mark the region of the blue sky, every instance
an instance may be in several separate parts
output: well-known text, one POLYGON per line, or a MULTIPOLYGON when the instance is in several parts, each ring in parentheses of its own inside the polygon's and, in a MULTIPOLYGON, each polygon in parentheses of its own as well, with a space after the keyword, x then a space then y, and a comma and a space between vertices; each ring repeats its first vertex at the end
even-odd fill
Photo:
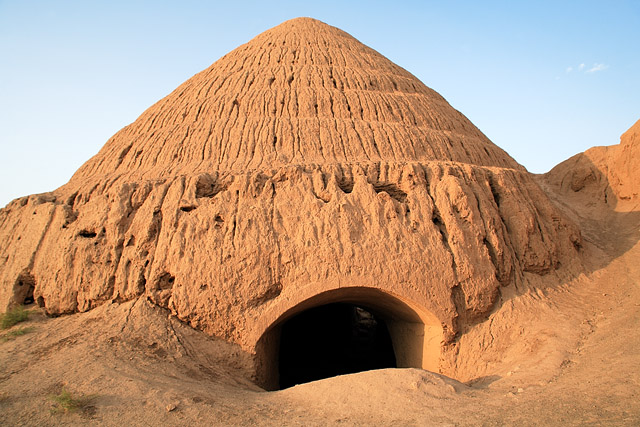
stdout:
POLYGON ((293 17, 310 16, 341 28, 417 76, 424 83, 440 93, 497 144, 532 172, 543 173, 567 158, 592 146, 617 144, 622 133, 640 118, 640 0, 632 1, 371 1, 326 1, 313 4, 297 1, 232 2, 200 1, 60 1, 0 0, 0 207, 19 196, 52 190, 65 183, 79 166, 97 152, 108 138, 185 80, 261 32, 293 17))

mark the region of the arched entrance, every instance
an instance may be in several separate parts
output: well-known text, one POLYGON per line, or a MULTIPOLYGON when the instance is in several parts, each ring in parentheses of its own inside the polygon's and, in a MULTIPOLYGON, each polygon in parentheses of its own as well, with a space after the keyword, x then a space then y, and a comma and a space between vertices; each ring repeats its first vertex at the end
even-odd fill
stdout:
POLYGON ((346 303, 333 303, 312 308, 296 315, 284 322, 281 328, 279 351, 279 387, 282 389, 298 384, 335 376, 369 370, 396 367, 395 353, 389 332, 384 319, 378 317, 365 308, 346 303))
POLYGON ((412 367, 438 371, 442 328, 435 316, 411 303, 376 288, 362 287, 343 287, 322 292, 285 309, 270 323, 256 345, 256 378, 258 383, 267 390, 275 390, 301 383, 343 374, 388 367, 412 367))

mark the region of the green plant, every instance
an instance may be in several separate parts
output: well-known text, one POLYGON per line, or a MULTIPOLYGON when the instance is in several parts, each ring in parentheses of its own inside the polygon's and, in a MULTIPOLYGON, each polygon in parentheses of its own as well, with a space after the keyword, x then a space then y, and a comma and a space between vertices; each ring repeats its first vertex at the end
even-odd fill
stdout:
POLYGON ((21 336, 33 331, 36 328, 32 327, 22 327, 24 328, 20 328, 12 330, 6 333, 2 338, 2 340, 6 342, 19 336, 21 336))
POLYGON ((54 405, 50 411, 55 414, 60 413, 72 413, 83 408, 86 404, 85 399, 79 398, 74 398, 72 394, 63 387, 59 394, 50 396, 50 398, 54 401, 54 405))
POLYGON ((20 305, 13 308, 9 310, 5 313, 0 315, 0 327, 3 329, 7 329, 20 322, 26 321, 29 317, 29 313, 24 307, 20 305))

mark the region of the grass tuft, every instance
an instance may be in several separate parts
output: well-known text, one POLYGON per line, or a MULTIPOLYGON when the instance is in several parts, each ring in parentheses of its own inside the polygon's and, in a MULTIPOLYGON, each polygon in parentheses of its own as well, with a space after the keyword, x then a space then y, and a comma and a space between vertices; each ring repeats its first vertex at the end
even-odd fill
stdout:
POLYGON ((24 328, 20 328, 12 330, 8 332, 3 336, 2 337, 2 341, 6 342, 7 341, 14 339, 19 336, 21 336, 31 332, 36 329, 33 327, 22 327, 24 328))
POLYGON ((74 398, 72 394, 63 387, 59 394, 50 396, 50 398, 54 401, 54 405, 50 411, 54 414, 64 413, 65 414, 69 413, 73 413, 84 408, 86 405, 86 399, 80 398, 74 398))
POLYGON ((27 320, 29 316, 29 312, 21 305, 13 308, 9 310, 5 313, 0 315, 0 329, 8 329, 16 324, 27 320))

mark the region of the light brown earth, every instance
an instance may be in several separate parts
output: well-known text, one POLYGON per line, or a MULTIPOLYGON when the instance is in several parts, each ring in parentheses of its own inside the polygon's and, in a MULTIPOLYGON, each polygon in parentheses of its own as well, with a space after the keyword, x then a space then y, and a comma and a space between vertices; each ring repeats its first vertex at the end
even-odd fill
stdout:
POLYGON ((431 425, 576 424, 637 425, 640 421, 639 387, 640 321, 640 199, 640 121, 624 134, 619 146, 593 148, 564 162, 545 175, 533 176, 492 143, 445 100, 402 69, 339 30, 313 20, 299 18, 264 33, 189 80, 116 135, 62 187, 50 193, 18 199, 0 211, 0 304, 5 308, 34 294, 31 320, 3 333, 0 349, 0 410, 6 425, 96 424, 109 425, 431 425), (356 295, 393 320, 414 309, 426 333, 436 330, 425 354, 434 369, 459 381, 418 369, 388 369, 337 377, 269 393, 258 387, 274 361, 261 355, 259 345, 293 312, 323 301, 348 299, 356 295), (64 388, 86 402, 76 414, 51 414, 52 398, 64 388), (32 330, 15 338, 7 334, 24 326, 32 330))
POLYGON ((481 356, 488 367, 485 376, 465 384, 418 369, 389 369, 336 377, 275 392, 263 392, 246 379, 247 369, 237 348, 183 325, 166 311, 141 299, 121 304, 107 304, 89 312, 49 319, 36 307, 27 325, 35 328, 33 332, 0 344, 0 408, 6 425, 252 425, 638 425, 640 421, 640 310, 639 211, 623 212, 573 205, 574 212, 585 217, 600 214, 601 220, 584 220, 585 242, 594 270, 553 290, 531 291, 514 297, 479 327, 492 324, 493 334, 507 336, 508 347, 489 345, 481 356), (52 416, 50 395, 58 392, 63 385, 76 396, 90 396, 87 408, 74 414, 52 416))

